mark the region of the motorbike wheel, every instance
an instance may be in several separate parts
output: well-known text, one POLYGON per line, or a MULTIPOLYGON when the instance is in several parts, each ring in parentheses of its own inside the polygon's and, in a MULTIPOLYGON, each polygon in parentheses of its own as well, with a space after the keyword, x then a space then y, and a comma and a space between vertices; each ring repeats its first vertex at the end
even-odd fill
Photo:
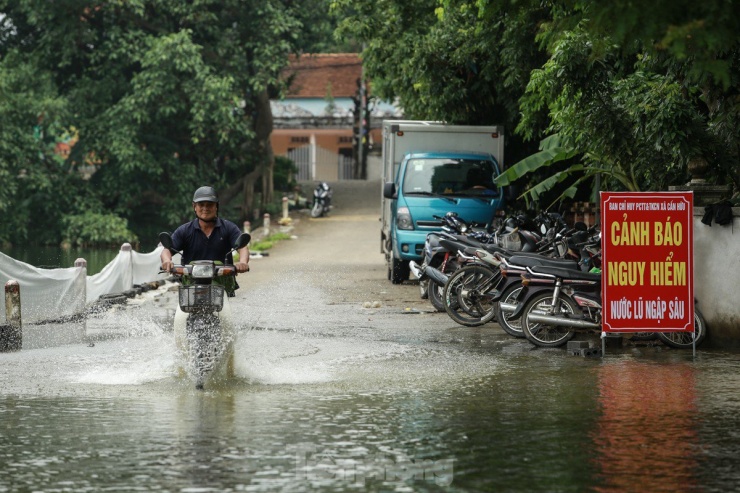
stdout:
MULTIPOLYGON (((680 349, 685 349, 692 348, 693 344, 693 334, 690 332, 661 332, 657 334, 659 339, 664 343, 670 347, 680 349)), ((706 337, 706 322, 703 316, 695 306, 694 313, 694 328, 696 336, 696 345, 697 347, 703 342, 706 337)))
POLYGON ((444 286, 441 286, 431 281, 429 281, 428 296, 430 302, 435 309, 439 312, 445 312, 445 306, 443 298, 444 294, 444 286))
POLYGON ((480 265, 472 265, 461 268, 451 276, 444 288, 443 295, 444 308, 450 318, 459 324, 471 327, 483 325, 495 317, 494 304, 490 299, 490 292, 494 289, 500 278, 500 272, 491 269, 480 265))
MULTIPOLYGON (((538 311, 549 312, 551 305, 553 296, 551 292, 544 292, 536 295, 528 302, 524 309, 522 316, 522 329, 524 334, 528 341, 537 346, 546 348, 561 347, 574 337, 575 331, 563 326, 546 325, 542 323, 530 322, 529 315, 534 311, 538 311)), ((572 315, 578 313, 579 309, 575 303, 565 296, 561 295, 557 306, 553 313, 569 314, 572 315)))
MULTIPOLYGON (((502 311, 499 303, 495 303, 494 307, 495 315, 495 319, 505 332, 514 337, 519 338, 524 338, 525 336, 522 327, 521 318, 512 320, 510 318, 512 314, 502 311)), ((502 295, 500 302, 514 304, 516 304, 516 299, 522 288, 521 283, 516 283, 506 288, 505 292, 502 295)))
POLYGON ((423 299, 428 299, 429 295, 429 288, 430 284, 434 284, 426 278, 419 280, 420 298, 423 299))
POLYGON ((311 217, 316 218, 320 217, 322 215, 323 211, 323 207, 319 201, 316 201, 313 206, 311 212, 311 217))
MULTIPOLYGON (((430 280, 428 290, 428 298, 435 309, 439 312, 445 312, 444 291, 445 286, 441 286, 430 280)), ((444 272, 449 274, 455 272, 459 267, 456 261, 451 261, 446 266, 444 272)), ((454 304, 456 310, 460 304, 454 304)))

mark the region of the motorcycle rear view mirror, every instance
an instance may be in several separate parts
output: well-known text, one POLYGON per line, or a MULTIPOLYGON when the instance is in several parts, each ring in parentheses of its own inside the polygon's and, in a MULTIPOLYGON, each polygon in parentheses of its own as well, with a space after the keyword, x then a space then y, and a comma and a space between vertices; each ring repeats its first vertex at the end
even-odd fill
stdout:
POLYGON ((588 227, 587 226, 584 222, 579 221, 574 223, 574 228, 578 231, 587 231, 588 227))
POLYGON ((166 232, 163 232, 159 233, 158 238, 160 242, 163 246, 169 250, 174 253, 179 253, 173 249, 172 237, 171 237, 170 233, 166 232))
POLYGON ((234 250, 238 250, 248 245, 251 240, 251 235, 247 233, 242 233, 238 238, 234 246, 234 250))

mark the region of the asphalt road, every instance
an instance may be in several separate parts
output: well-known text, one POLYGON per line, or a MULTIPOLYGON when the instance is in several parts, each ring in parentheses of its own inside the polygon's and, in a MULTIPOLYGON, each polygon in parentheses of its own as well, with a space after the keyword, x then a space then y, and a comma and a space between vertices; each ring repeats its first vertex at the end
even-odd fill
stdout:
MULTIPOLYGON (((380 212, 381 182, 347 181, 333 183, 333 209, 328 217, 311 218, 307 211, 292 213, 293 223, 288 231, 295 239, 278 242, 265 258, 256 258, 251 261, 251 272, 239 276, 240 289, 235 301, 249 312, 241 323, 269 329, 306 328, 306 320, 322 320, 317 330, 338 331, 360 327, 372 330, 391 330, 390 337, 402 325, 405 335, 425 339, 435 332, 437 338, 451 330, 466 330, 443 313, 436 312, 428 301, 420 299, 418 282, 411 280, 401 285, 393 285, 388 279, 384 257, 380 252, 380 212), (420 333, 407 330, 413 328, 422 329, 420 333)), ((312 184, 304 184, 304 190, 310 192, 312 184)), ((497 324, 490 327, 503 334, 497 324)))
MULTIPOLYGON (((334 208, 328 217, 311 218, 308 211, 291 211, 292 224, 285 229, 277 225, 277 218, 273 218, 271 232, 282 231, 289 233, 293 239, 278 241, 265 257, 250 259, 250 271, 236 277, 240 286, 231 302, 234 323, 240 338, 244 343, 243 360, 252 362, 266 352, 279 359, 292 358, 304 364, 310 353, 325 361, 343 358, 358 351, 366 356, 374 351, 386 351, 389 343, 395 348, 430 347, 449 348, 452 343, 458 350, 524 352, 531 350, 531 345, 509 336, 495 323, 472 328, 459 325, 442 312, 437 312, 428 301, 420 299, 418 282, 413 279, 396 286, 388 280, 384 257, 380 250, 380 182, 349 181, 332 183, 334 208), (330 341, 343 347, 333 352, 317 341, 330 341)), ((177 299, 177 287, 173 285, 142 295, 132 315, 153 322, 167 332, 171 326, 177 299)), ((103 334, 126 330, 126 326, 139 324, 122 323, 121 315, 111 316, 107 325, 100 320, 88 322, 88 333, 103 334)), ((242 373, 252 378, 256 364, 244 369, 242 373)), ((304 184, 304 190, 311 191, 314 184, 304 184)), ((262 234, 257 228, 252 235, 257 239, 262 234)), ((133 301, 125 305, 130 309, 133 301)))

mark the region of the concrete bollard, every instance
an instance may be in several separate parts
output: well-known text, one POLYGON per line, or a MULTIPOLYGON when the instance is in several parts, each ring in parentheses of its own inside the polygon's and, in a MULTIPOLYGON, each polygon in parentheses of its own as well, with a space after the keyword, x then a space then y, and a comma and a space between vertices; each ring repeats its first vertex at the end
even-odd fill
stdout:
MULTIPOLYGON (((81 319, 81 323, 78 329, 79 333, 77 334, 83 339, 87 336, 87 317, 85 313, 81 319)), ((74 268, 84 268, 85 275, 80 277, 82 279, 86 279, 87 265, 86 259, 82 258, 77 258, 74 263, 74 268)), ((81 281, 80 291, 81 291, 80 295, 83 301, 83 307, 86 303, 86 282, 82 283, 81 281)), ((130 244, 125 243, 121 249, 123 250, 125 245, 128 245, 130 250, 130 244)))
POLYGON ((264 234, 263 232, 264 237, 268 237, 270 234, 270 216, 269 212, 264 214, 263 224, 263 228, 264 234))
POLYGON ((251 233, 251 222, 249 221, 244 221, 243 224, 243 232, 246 233, 251 233))
POLYGON ((289 215, 288 212, 288 198, 289 197, 285 196, 282 199, 282 219, 287 219, 289 215))
POLYGON ((18 281, 14 280, 8 280, 5 285, 6 325, 0 325, 0 352, 20 351, 22 347, 22 329, 21 312, 20 289, 18 281))

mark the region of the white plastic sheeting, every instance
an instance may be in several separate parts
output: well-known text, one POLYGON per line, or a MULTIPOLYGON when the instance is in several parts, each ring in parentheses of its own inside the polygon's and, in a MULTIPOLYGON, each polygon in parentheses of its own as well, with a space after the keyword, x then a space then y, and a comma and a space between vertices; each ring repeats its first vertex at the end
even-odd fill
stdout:
POLYGON ((159 274, 161 245, 149 253, 134 252, 126 243, 116 257, 97 274, 87 277, 85 268, 77 267, 50 269, 37 268, 14 259, 0 252, 0 281, 4 285, 9 279, 18 281, 21 293, 21 317, 24 322, 30 322, 57 319, 61 317, 82 313, 87 305, 95 301, 102 295, 122 292, 132 289, 134 285, 168 278, 168 274, 159 274))
POLYGON ((16 260, 0 252, 0 280, 4 286, 8 280, 15 280, 19 283, 21 295, 21 317, 23 321, 30 321, 48 319, 82 312, 86 304, 85 293, 85 269, 75 267, 54 269, 40 269, 16 260))

